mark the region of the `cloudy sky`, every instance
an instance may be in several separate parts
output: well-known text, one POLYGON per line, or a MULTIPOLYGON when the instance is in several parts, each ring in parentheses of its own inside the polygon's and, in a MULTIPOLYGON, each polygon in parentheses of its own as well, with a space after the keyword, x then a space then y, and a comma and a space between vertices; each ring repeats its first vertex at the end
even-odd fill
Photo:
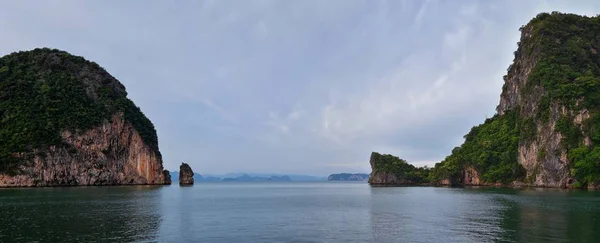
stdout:
POLYGON ((539 12, 555 10, 590 15, 600 14, 600 1, 385 1, 381 0, 273 1, 228 0, 208 1, 61 1, 5 1, 0 9, 0 55, 41 47, 58 48, 97 62, 126 86, 130 97, 156 125, 166 169, 178 169, 179 162, 186 161, 199 173, 258 172, 324 175, 336 172, 370 172, 368 161, 371 150, 394 154, 416 165, 432 165, 447 156, 453 147, 460 145, 468 130, 494 114, 506 70, 512 60, 520 34, 517 30, 539 12))

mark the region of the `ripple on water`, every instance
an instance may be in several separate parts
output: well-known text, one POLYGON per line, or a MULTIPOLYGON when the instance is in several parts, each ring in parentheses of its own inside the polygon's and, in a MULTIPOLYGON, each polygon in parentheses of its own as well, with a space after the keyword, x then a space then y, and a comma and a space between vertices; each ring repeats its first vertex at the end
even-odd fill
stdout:
POLYGON ((443 188, 421 187, 372 188, 363 183, 214 183, 198 184, 192 187, 106 187, 13 189, 0 190, 0 242, 22 241, 33 242, 80 242, 85 241, 120 242, 371 242, 593 242, 600 237, 600 195, 596 192, 528 189, 522 190, 486 188, 443 188))

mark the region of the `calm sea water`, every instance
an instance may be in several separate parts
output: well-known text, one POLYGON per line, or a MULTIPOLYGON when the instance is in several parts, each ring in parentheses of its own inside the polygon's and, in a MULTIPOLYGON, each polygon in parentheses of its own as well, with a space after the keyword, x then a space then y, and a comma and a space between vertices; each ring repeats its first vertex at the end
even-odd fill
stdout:
POLYGON ((0 189, 0 242, 241 242, 600 242, 600 192, 530 189, 523 190, 480 188, 439 188, 429 187, 373 188, 363 183, 311 183, 289 182, 285 183, 213 183, 197 184, 192 187, 167 186, 51 188, 23 189, 0 189))

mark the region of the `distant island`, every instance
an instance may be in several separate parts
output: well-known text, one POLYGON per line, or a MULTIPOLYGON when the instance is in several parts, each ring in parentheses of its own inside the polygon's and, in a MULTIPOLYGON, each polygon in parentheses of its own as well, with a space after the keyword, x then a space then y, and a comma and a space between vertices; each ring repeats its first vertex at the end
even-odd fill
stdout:
POLYGON ((232 178, 228 177, 229 178, 225 178, 221 181, 236 181, 245 182, 264 181, 292 181, 290 177, 283 175, 285 176, 280 176, 260 177, 256 177, 245 174, 245 175, 240 176, 232 178))
POLYGON ((338 174, 332 174, 328 176, 327 180, 330 181, 367 181, 369 178, 369 174, 363 173, 340 173, 338 174))
MULTIPOLYGON (((276 181, 282 182, 287 181, 323 181, 326 179, 319 177, 304 175, 267 175, 261 174, 257 175, 251 174, 232 174, 222 175, 218 177, 216 176, 203 176, 195 172, 193 177, 195 182, 230 182, 234 181, 241 182, 253 182, 264 181, 266 182, 271 181, 275 182, 276 181)), ((171 177, 173 181, 178 180, 179 176, 179 172, 170 172, 171 177)))
POLYGON ((412 185, 431 185, 431 169, 427 167, 416 167, 408 163, 404 160, 392 155, 386 154, 380 154, 376 152, 372 152, 370 159, 370 163, 372 170, 372 172, 369 178, 369 184, 379 186, 389 186, 412 185))
POLYGON ((600 189, 600 43, 597 38, 600 33, 600 16, 590 17, 555 12, 539 14, 528 23, 520 28, 521 37, 514 55, 514 62, 508 68, 495 116, 485 120, 483 124, 474 127, 464 136, 465 142, 452 150, 451 154, 432 168, 418 168, 395 156, 372 153, 370 161, 372 169, 370 181, 371 185, 413 185, 420 184, 455 185, 520 186, 600 189))

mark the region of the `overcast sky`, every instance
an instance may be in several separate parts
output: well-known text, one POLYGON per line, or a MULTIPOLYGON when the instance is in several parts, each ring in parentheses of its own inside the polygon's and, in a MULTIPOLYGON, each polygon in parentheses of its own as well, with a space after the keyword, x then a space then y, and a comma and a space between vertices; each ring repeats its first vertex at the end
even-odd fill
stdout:
POLYGON ((165 167, 173 171, 184 160, 198 173, 257 172, 324 175, 339 172, 371 172, 368 161, 371 151, 394 154, 416 165, 432 165, 447 156, 454 147, 460 145, 471 127, 494 115, 507 67, 511 64, 520 34, 517 30, 538 13, 555 10, 590 15, 600 13, 600 1, 377 1, 373 0, 269 1, 73 1, 3 1, 0 10, 0 55, 41 47, 58 48, 98 63, 126 86, 129 96, 153 122, 157 130, 165 167))

